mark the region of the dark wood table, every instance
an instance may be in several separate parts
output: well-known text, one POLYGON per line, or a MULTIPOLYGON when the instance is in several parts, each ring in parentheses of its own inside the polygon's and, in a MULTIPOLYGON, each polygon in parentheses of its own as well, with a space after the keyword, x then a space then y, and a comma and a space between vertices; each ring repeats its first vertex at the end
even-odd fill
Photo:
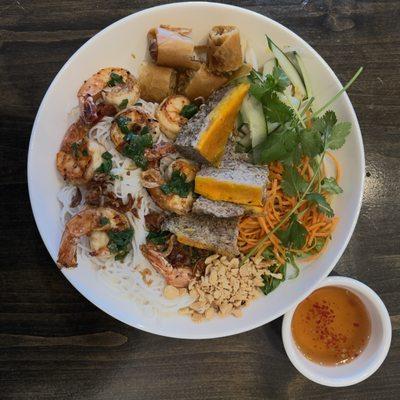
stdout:
POLYGON ((26 174, 26 158, 32 123, 44 93, 57 72, 74 51, 98 31, 122 17, 148 7, 165 3, 161 1, 57 0, 2 0, 0 4, 0 214, 0 264, 0 399, 7 399, 252 399, 380 399, 399 398, 400 384, 400 208, 399 172, 400 168, 400 81, 399 77, 400 43, 398 31, 400 18, 400 2, 395 0, 359 1, 273 1, 245 0, 229 2, 264 14, 292 29, 312 45, 328 62, 342 81, 347 81, 361 64, 366 70, 352 90, 350 96, 359 118, 364 140, 367 166, 366 188, 360 218, 349 246, 335 269, 336 273, 356 278, 366 283, 380 295, 389 309, 393 326, 393 341, 388 357, 379 371, 366 381, 353 387, 333 389, 314 384, 298 373, 285 355, 280 336, 280 320, 246 333, 222 339, 195 341, 169 339, 145 333, 120 323, 99 310, 78 293, 59 272, 45 249, 34 223, 28 197, 26 174))

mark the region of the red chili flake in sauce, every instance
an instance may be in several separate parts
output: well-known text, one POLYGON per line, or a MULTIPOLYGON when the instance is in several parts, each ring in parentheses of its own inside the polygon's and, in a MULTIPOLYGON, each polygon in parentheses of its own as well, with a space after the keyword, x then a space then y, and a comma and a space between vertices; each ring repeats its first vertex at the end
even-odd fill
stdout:
POLYGON ((319 289, 314 292, 297 307, 292 320, 292 331, 294 339, 300 351, 311 360, 324 365, 335 365, 349 362, 359 355, 368 343, 370 332, 370 321, 368 313, 363 303, 354 293, 339 287, 328 286, 319 289))

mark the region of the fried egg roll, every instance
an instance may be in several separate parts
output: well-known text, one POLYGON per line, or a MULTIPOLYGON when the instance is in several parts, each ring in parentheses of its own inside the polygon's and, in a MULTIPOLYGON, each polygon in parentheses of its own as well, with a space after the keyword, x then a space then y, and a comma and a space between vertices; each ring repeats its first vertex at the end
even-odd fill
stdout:
POLYGON ((226 77, 217 75, 210 72, 206 65, 202 64, 200 68, 196 71, 191 71, 186 79, 186 81, 181 90, 183 94, 191 100, 200 97, 206 99, 216 90, 222 87, 228 80, 226 77))
POLYGON ((147 101, 157 102, 160 103, 163 99, 172 94, 173 94, 177 83, 177 74, 175 70, 171 68, 163 67, 150 63, 143 62, 140 68, 138 80, 140 87, 141 98, 147 101))
POLYGON ((172 27, 168 25, 160 25, 159 27, 151 29, 148 33, 149 51, 154 62, 158 65, 181 69, 187 69, 185 68, 196 69, 200 68, 199 62, 195 61, 194 44, 193 40, 189 36, 192 30, 185 28, 172 27))
POLYGON ((208 43, 208 65, 211 71, 222 72, 231 72, 237 70, 243 63, 243 58, 240 39, 240 36, 238 28, 234 26, 228 26, 220 25, 213 27, 209 34, 208 43))

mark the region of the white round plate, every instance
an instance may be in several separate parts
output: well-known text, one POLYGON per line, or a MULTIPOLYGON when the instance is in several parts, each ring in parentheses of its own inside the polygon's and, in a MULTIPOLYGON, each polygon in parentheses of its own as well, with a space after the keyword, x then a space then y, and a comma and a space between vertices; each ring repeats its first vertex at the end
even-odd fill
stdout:
MULTIPOLYGON (((58 222, 60 206, 56 197, 62 183, 55 167, 55 157, 69 122, 67 115, 77 104, 76 92, 84 80, 102 67, 121 66, 137 74, 139 64, 146 55, 146 33, 152 27, 161 23, 193 28, 193 37, 196 42, 204 41, 209 30, 213 25, 228 24, 238 26, 241 33, 253 48, 260 63, 267 58, 265 50, 265 34, 269 35, 281 47, 292 46, 300 53, 309 72, 317 101, 320 106, 342 87, 338 79, 323 59, 304 41, 288 29, 268 18, 245 9, 214 3, 193 2, 166 5, 149 9, 129 16, 118 21, 97 34, 79 49, 66 63, 52 82, 42 102, 36 117, 31 136, 28 159, 28 180, 31 205, 40 234, 52 258, 56 260, 60 240, 62 232, 58 222)), ((303 268, 298 278, 285 282, 277 290, 255 302, 246 309, 242 318, 229 317, 198 324, 191 322, 190 318, 178 316, 154 318, 146 315, 136 303, 108 287, 96 274, 96 270, 89 265, 79 265, 77 269, 61 270, 67 279, 89 300, 98 307, 115 318, 137 328, 160 335, 183 338, 215 338, 239 333, 255 328, 271 321, 282 315, 309 294, 319 282, 329 274, 343 253, 354 229, 361 205, 364 181, 364 156, 362 140, 358 122, 348 97, 345 93, 333 106, 339 120, 352 122, 352 130, 343 148, 336 153, 344 172, 341 183, 344 193, 337 198, 334 208, 340 219, 330 244, 326 251, 320 258, 303 268)))

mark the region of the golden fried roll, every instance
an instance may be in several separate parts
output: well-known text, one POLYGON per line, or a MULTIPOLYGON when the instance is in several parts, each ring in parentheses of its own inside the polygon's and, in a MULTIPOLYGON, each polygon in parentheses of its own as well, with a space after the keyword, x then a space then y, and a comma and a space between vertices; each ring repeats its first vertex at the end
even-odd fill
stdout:
POLYGON ((243 63, 243 58, 240 40, 240 36, 238 28, 234 26, 228 26, 220 25, 213 27, 209 34, 208 43, 208 65, 211 71, 222 72, 229 72, 237 70, 243 63))
POLYGON ((163 67, 150 63, 143 62, 140 68, 138 81, 140 86, 141 98, 147 101, 160 102, 169 95, 173 94, 176 87, 177 79, 177 74, 175 70, 171 68, 163 67))
POLYGON ((229 79, 229 81, 231 81, 235 79, 242 78, 249 75, 253 68, 252 65, 245 63, 244 62, 240 68, 230 74, 229 79))
POLYGON ((199 68, 199 63, 195 61, 194 46, 194 42, 189 36, 192 30, 185 28, 172 27, 168 25, 160 25, 159 27, 151 29, 148 33, 149 51, 153 60, 157 65, 171 67, 181 69, 187 69, 185 68, 195 69, 199 68))
POLYGON ((189 72, 189 77, 181 90, 183 94, 191 100, 192 100, 198 97, 202 97, 206 99, 216 90, 222 87, 228 80, 226 77, 213 74, 209 70, 205 64, 202 64, 200 68, 196 71, 189 72))

